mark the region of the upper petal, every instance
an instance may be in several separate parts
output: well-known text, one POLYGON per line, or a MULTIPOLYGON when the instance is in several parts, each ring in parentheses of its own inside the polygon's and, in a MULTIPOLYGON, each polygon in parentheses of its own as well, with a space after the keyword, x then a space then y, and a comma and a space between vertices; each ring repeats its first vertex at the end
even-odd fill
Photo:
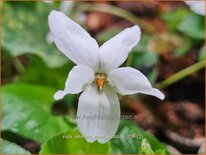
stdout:
POLYGON ((61 12, 56 11, 52 11, 49 16, 49 26, 55 43, 59 50, 70 59, 75 63, 78 65, 87 65, 91 67, 96 70, 99 66, 99 48, 97 43, 80 25, 76 23, 61 12))
POLYGON ((54 98, 57 100, 62 98, 67 94, 75 94, 79 93, 83 90, 85 85, 88 84, 89 84, 93 81, 94 77, 94 73, 92 69, 86 66, 80 65, 76 65, 78 66, 73 67, 71 71, 70 71, 65 84, 65 88, 64 90, 60 90, 55 93, 54 98))
POLYGON ((135 45, 139 42, 141 33, 140 28, 137 26, 132 26, 134 27, 127 28, 114 37, 109 40, 103 44, 100 48, 100 67, 103 72, 107 72, 107 73, 111 70, 118 67, 127 59, 128 55, 128 54, 135 45))
POLYGON ((120 112, 120 107, 118 98, 116 94, 113 89, 109 86, 105 86, 102 92, 100 93, 98 92, 96 87, 95 87, 91 85, 87 87, 87 88, 81 95, 79 99, 77 115, 77 124, 80 131, 85 137, 88 142, 93 142, 96 140, 101 143, 104 143, 110 140, 115 134, 117 130, 119 124, 120 112))
POLYGON ((124 95, 128 95, 137 93, 141 93, 155 96, 161 99, 164 99, 164 94, 162 93, 157 89, 152 87, 146 76, 139 71, 133 68, 129 67, 122 67, 124 68, 119 68, 112 71, 110 73, 108 77, 109 82, 113 85, 115 85, 118 91, 119 92, 124 95))

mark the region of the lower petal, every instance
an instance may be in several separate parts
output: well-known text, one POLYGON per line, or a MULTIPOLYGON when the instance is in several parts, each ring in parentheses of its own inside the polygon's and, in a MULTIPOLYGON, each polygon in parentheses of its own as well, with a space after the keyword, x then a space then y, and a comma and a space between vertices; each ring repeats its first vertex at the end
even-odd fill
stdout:
POLYGON ((120 111, 120 107, 118 97, 112 88, 108 86, 105 86, 105 87, 101 93, 98 92, 97 88, 91 85, 89 85, 86 89, 81 95, 79 99, 77 115, 77 124, 80 131, 88 142, 93 142, 96 140, 101 143, 105 143, 111 139, 115 134, 117 130, 119 123, 120 111))
POLYGON ((113 88, 109 86, 105 86, 104 90, 102 94, 100 94, 100 108, 99 106, 100 112, 100 116, 104 117, 101 119, 98 128, 99 126, 99 132, 100 136, 104 136, 97 139, 99 143, 104 143, 110 140, 115 134, 118 128, 120 119, 120 106, 118 97, 116 93, 113 89, 113 88), (105 116, 107 117, 109 118, 105 118, 105 116))
POLYGON ((98 125, 98 121, 99 120, 91 118, 98 114, 99 99, 99 95, 97 91, 94 86, 89 85, 83 92, 80 97, 79 100, 77 114, 77 125, 80 131, 88 142, 94 142, 97 138, 94 136, 98 136, 97 125, 98 125))

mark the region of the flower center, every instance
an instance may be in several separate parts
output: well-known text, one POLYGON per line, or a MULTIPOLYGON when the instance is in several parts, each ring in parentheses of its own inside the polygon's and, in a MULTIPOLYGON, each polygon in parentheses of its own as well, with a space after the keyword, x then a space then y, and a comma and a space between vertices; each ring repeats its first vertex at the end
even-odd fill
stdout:
POLYGON ((95 76, 95 81, 94 81, 96 84, 99 92, 101 92, 105 83, 107 79, 107 75, 104 73, 96 73, 95 76))

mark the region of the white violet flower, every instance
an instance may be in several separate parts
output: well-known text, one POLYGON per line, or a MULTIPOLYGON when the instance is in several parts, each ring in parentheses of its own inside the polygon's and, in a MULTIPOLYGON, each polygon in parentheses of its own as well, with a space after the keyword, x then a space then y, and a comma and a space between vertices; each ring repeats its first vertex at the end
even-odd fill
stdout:
POLYGON ((122 67, 118 68, 126 59, 131 50, 139 41, 141 32, 138 26, 127 28, 111 39, 105 42, 100 48, 95 40, 79 25, 62 13, 57 11, 52 11, 49 16, 49 25, 55 44, 60 51, 77 65, 73 67, 69 74, 65 85, 65 89, 57 91, 53 97, 57 100, 62 99, 67 94, 76 94, 82 92, 82 93, 79 99, 77 114, 77 126, 82 134, 88 142, 93 142, 96 140, 100 143, 104 143, 110 140, 116 134, 120 119, 120 106, 118 97, 116 93, 117 92, 122 95, 128 95, 137 93, 141 93, 155 96, 161 99, 164 99, 164 95, 157 89, 153 88, 147 78, 139 71, 130 67, 122 67), (111 117, 116 117, 113 119, 108 119, 111 117), (93 116, 97 116, 97 118, 91 117, 93 116))
POLYGON ((205 15, 205 0, 196 0, 198 1, 192 0, 194 1, 185 1, 185 3, 189 6, 192 11, 200 15, 205 15))

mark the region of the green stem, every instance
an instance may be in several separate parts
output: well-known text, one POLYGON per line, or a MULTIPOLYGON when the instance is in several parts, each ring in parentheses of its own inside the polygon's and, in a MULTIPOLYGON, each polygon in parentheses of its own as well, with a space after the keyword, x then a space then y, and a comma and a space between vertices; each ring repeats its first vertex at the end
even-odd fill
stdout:
POLYGON ((166 87, 180 80, 193 73, 203 68, 204 68, 205 64, 205 60, 206 59, 202 60, 182 70, 174 74, 165 80, 155 85, 157 86, 155 87, 162 88, 166 87))
POLYGON ((77 10, 88 11, 93 11, 102 12, 114 15, 125 19, 131 22, 140 26, 145 32, 150 33, 154 32, 156 30, 154 26, 146 22, 139 20, 139 18, 135 17, 137 16, 128 11, 121 8, 106 4, 84 4, 80 3, 77 7, 77 10))
POLYGON ((21 74, 25 71, 25 69, 23 65, 19 59, 18 58, 14 58, 13 60, 13 64, 17 71, 21 74))

